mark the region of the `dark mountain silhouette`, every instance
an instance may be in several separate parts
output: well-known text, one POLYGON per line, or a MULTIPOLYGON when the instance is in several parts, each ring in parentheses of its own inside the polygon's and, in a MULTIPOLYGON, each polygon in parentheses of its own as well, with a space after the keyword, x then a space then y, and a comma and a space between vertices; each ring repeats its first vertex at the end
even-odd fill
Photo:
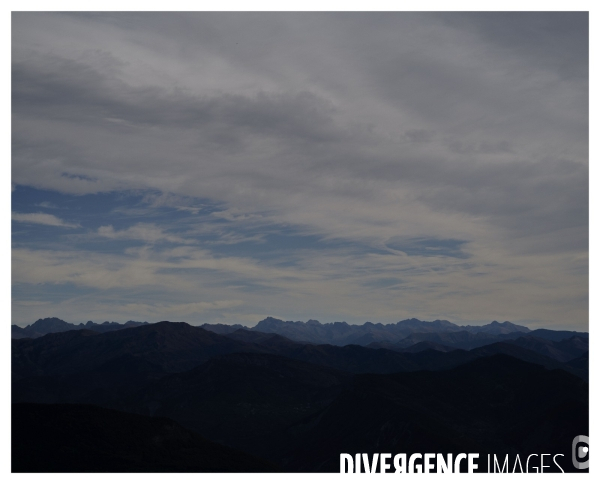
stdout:
POLYGON ((399 371, 414 371, 422 368, 412 356, 385 349, 372 349, 356 345, 339 346, 324 344, 312 344, 296 342, 277 334, 261 333, 257 331, 237 330, 227 336, 230 338, 246 342, 251 342, 261 346, 265 351, 305 362, 328 367, 351 373, 391 373, 399 371))
POLYGON ((384 349, 371 349, 356 345, 350 345, 344 346, 299 344, 293 345, 285 345, 270 349, 274 352, 290 358, 318 365, 325 366, 352 373, 392 373, 400 371, 414 371, 420 368, 409 354, 400 353, 384 349))
MULTIPOLYGON (((412 363, 422 370, 428 370, 435 371, 451 369, 483 357, 501 354, 513 357, 523 361, 540 365, 547 369, 561 369, 579 377, 587 381, 588 375, 587 368, 583 369, 571 366, 567 363, 564 363, 531 350, 512 344, 512 340, 507 342, 499 342, 475 348, 469 351, 463 350, 441 351, 431 349, 427 349, 410 353, 405 350, 404 354, 409 357, 412 363)), ((377 373, 384 374, 390 372, 379 372, 377 373)))
POLYGON ((75 403, 94 404, 114 408, 120 408, 121 402, 130 394, 144 387, 150 383, 167 374, 161 365, 132 355, 125 355, 111 359, 95 368, 73 373, 30 376, 12 380, 12 402, 32 402, 49 404, 54 403, 75 403))
POLYGON ((587 372, 579 370, 557 360, 534 351, 514 344, 514 341, 508 342, 499 342, 474 349, 468 353, 474 356, 488 356, 500 354, 510 356, 526 362, 540 365, 547 369, 561 369, 577 376, 583 379, 587 380, 587 372))
POLYGON ((45 405, 23 403, 12 405, 12 443, 11 448, 12 472, 269 472, 276 471, 277 467, 268 462, 207 440, 167 418, 156 418, 132 414, 86 405, 45 405))
POLYGON ((374 342, 367 345, 366 347, 372 349, 387 349, 400 352, 416 353, 421 351, 430 350, 428 349, 444 352, 456 350, 457 348, 430 341, 422 341, 407 347, 401 346, 397 343, 381 342, 374 342))
MULTIPOLYGON (((238 352, 271 353, 314 364, 354 373, 359 372, 388 373, 421 369, 410 354, 381 349, 375 350, 355 345, 343 346, 306 344, 294 342, 278 335, 239 330, 227 336, 221 335, 182 323, 161 322, 156 324, 101 334, 85 330, 49 334, 41 338, 12 340, 12 372, 14 380, 44 376, 61 376, 92 371, 99 372, 106 365, 121 363, 126 369, 143 368, 144 372, 151 371, 156 378, 167 373, 188 370, 215 356, 238 352)), ((110 375, 112 370, 102 371, 110 375)))
POLYGON ((58 318, 54 317, 40 319, 25 328, 26 329, 43 334, 66 331, 73 329, 73 325, 66 322, 58 318))
POLYGON ((246 328, 242 328, 228 334, 227 337, 242 342, 259 344, 266 347, 273 348, 279 348, 283 346, 297 346, 305 343, 299 343, 280 335, 273 333, 264 333, 250 330, 246 328))
MULTIPOLYGON (((449 371, 400 373, 391 375, 356 375, 351 386, 347 387, 332 404, 320 413, 298 424, 299 438, 297 448, 283 457, 288 471, 339 472, 339 453, 382 453, 470 452, 506 454, 561 453, 565 456, 561 462, 565 471, 573 470, 570 460, 570 447, 573 436, 588 433, 588 386, 581 380, 560 370, 550 370, 503 355, 479 359, 449 371)), ((480 459, 480 471, 487 471, 485 459, 480 459)))
POLYGON ((514 345, 520 346, 524 348, 530 349, 536 352, 562 362, 567 362, 584 354, 589 350, 589 340, 578 336, 574 336, 570 338, 559 341, 548 340, 538 337, 528 335, 516 339, 510 342, 514 345))
POLYGON ((433 370, 448 369, 482 356, 500 353, 512 355, 523 360, 540 364, 550 369, 562 368, 587 379, 587 370, 577 369, 530 349, 506 343, 489 345, 470 351, 416 351, 422 348, 402 352, 385 349, 374 349, 353 345, 343 346, 302 344, 277 335, 239 329, 227 336, 220 335, 181 323, 161 323, 102 334, 85 330, 50 334, 37 339, 13 340, 12 365, 14 395, 21 401, 99 403, 111 401, 126 387, 139 387, 149 381, 173 372, 189 370, 215 356, 234 353, 268 353, 352 373, 392 373, 400 371, 433 370))
POLYGON ((569 367, 581 370, 587 374, 589 367, 589 352, 587 352, 582 355, 574 359, 569 361, 566 363, 569 367))
MULTIPOLYGON (((460 326, 445 320, 422 321, 415 318, 404 320, 394 324, 385 324, 368 322, 361 325, 350 325, 344 322, 322 324, 315 320, 310 320, 305 323, 298 321, 285 321, 270 317, 260 321, 252 330, 268 333, 276 333, 296 341, 301 341, 319 344, 328 344, 341 345, 354 344, 366 346, 374 342, 386 342, 395 343, 415 333, 442 333, 463 332, 476 334, 501 335, 512 333, 526 333, 530 331, 527 327, 516 325, 507 321, 500 323, 496 321, 486 325, 478 326, 460 326)), ((489 342, 493 342, 490 338, 489 342)))
POLYGON ((396 351, 411 353, 411 361, 421 369, 432 370, 447 370, 474 360, 481 357, 502 354, 514 357, 523 361, 540 365, 547 369, 561 369, 577 376, 587 381, 588 377, 588 369, 584 364, 580 367, 571 365, 570 361, 562 362, 536 350, 514 344, 516 340, 508 340, 477 347, 471 350, 455 350, 446 347, 436 348, 438 344, 425 341, 404 349, 399 349, 395 345, 396 351), (431 348, 426 347, 433 344, 431 348))
POLYGON ((242 340, 237 340, 182 323, 163 323, 104 334, 85 331, 74 331, 52 334, 37 339, 13 340, 12 369, 12 402, 26 401, 42 403, 89 403, 118 408, 129 394, 166 375, 191 369, 217 356, 241 352, 271 354, 340 371, 386 373, 417 370, 422 368, 412 355, 386 350, 372 350, 358 346, 309 345, 293 342, 278 335, 239 330, 231 335, 242 340))
POLYGON ((416 353, 427 350, 433 350, 441 352, 446 352, 455 350, 455 348, 437 343, 429 341, 423 341, 403 349, 402 351, 410 353, 416 353))
MULTIPOLYGON (((429 348, 446 352, 456 349, 463 349, 470 350, 503 342, 524 348, 557 361, 565 363, 586 352, 589 347, 589 339, 581 336, 571 336, 572 332, 562 332, 558 335, 548 332, 541 333, 533 332, 523 335, 523 333, 513 333, 493 335, 482 333, 473 334, 461 331, 450 333, 422 333, 414 334, 397 343, 387 343, 377 342, 369 344, 367 348, 383 348, 400 352, 418 352, 429 348), (543 334, 550 335, 553 339, 545 339, 532 334, 543 334)), ((510 353, 526 361, 535 362, 531 357, 517 356, 514 349, 510 353)))
POLYGON ((200 328, 191 326, 186 323, 161 322, 151 325, 147 325, 99 334, 93 331, 83 330, 49 334, 37 339, 21 339, 12 341, 12 373, 14 378, 22 378, 28 376, 55 375, 63 375, 92 370, 115 359, 130 356, 158 368, 165 373, 190 369, 214 356, 236 352, 259 352, 264 351, 259 347, 250 343, 239 342, 200 328))
POLYGON ((418 343, 425 342, 435 343, 459 349, 470 350, 482 346, 498 342, 517 338, 523 336, 522 332, 503 334, 490 334, 482 332, 455 331, 457 332, 438 332, 414 333, 407 337, 397 342, 395 346, 398 349, 408 348, 418 343))
POLYGON ((134 328, 117 333, 100 334, 88 331, 73 331, 48 335, 38 339, 13 341, 13 363, 12 402, 63 403, 80 403, 95 404, 113 408, 122 408, 133 393, 141 390, 166 375, 190 369, 216 356, 242 352, 271 354, 348 373, 373 373, 380 374, 424 370, 448 370, 486 355, 505 354, 552 369, 560 368, 587 380, 588 369, 586 364, 570 365, 523 347, 505 342, 489 345, 471 350, 438 351, 430 349, 400 352, 383 349, 373 349, 352 345, 342 347, 330 345, 313 345, 294 342, 278 335, 245 330, 238 330, 227 337, 181 323, 162 322, 156 325, 134 328))
POLYGON ((218 323, 219 324, 210 324, 206 323, 199 326, 206 330, 214 332, 218 334, 222 334, 226 335, 231 333, 239 329, 248 329, 240 324, 236 324, 230 325, 218 323))
POLYGON ((529 333, 531 330, 525 326, 517 325, 508 321, 501 323, 497 321, 493 321, 487 325, 475 326, 468 325, 466 326, 461 326, 460 329, 475 333, 484 333, 496 335, 500 334, 519 333, 529 333))
MULTIPOLYGON (((297 342, 343 346, 352 344, 377 348, 396 349, 392 345, 398 344, 401 348, 411 346, 422 341, 430 341, 440 345, 463 349, 468 349, 509 339, 516 339, 525 334, 553 341, 559 341, 575 336, 587 339, 588 333, 565 331, 557 331, 542 329, 531 331, 527 328, 507 321, 500 323, 496 321, 480 326, 460 326, 445 320, 423 321, 414 318, 388 324, 366 322, 362 325, 352 325, 342 322, 322 324, 317 320, 301 321, 284 321, 269 316, 251 329, 239 324, 202 324, 202 328, 217 334, 228 335, 240 330, 255 331, 280 335, 297 342), (460 335, 448 336, 453 333, 460 333, 460 335)), ((85 324, 74 325, 56 318, 44 318, 25 328, 12 325, 11 334, 12 339, 36 338, 49 333, 88 329, 98 332, 107 332, 148 324, 132 321, 123 324, 106 322, 99 324, 89 321, 85 324)))
POLYGON ((85 324, 81 323, 77 325, 69 323, 55 317, 36 320, 36 322, 23 328, 15 325, 11 325, 11 338, 15 339, 24 338, 36 338, 51 333, 63 332, 67 331, 84 329, 91 330, 98 332, 104 332, 111 331, 150 324, 146 322, 127 321, 124 325, 116 322, 106 322, 99 324, 89 321, 85 324))
POLYGON ((421 342, 429 342, 455 348, 468 350, 494 343, 520 340, 518 344, 541 352, 556 359, 563 361, 582 353, 587 349, 588 341, 588 333, 580 333, 564 331, 536 330, 526 334, 522 332, 500 333, 493 334, 482 332, 457 331, 453 332, 436 332, 414 333, 394 344, 384 346, 390 349, 402 350, 421 342), (535 341, 539 342, 536 347, 535 341))
POLYGON ((402 351, 353 345, 340 346, 297 342, 277 334, 239 328, 226 336, 184 323, 163 322, 104 333, 82 330, 53 333, 34 339, 12 340, 12 402, 91 404, 141 415, 166 417, 210 440, 275 462, 285 470, 338 471, 340 452, 376 452, 422 452, 504 452, 558 448, 563 436, 569 446, 574 435, 586 434, 586 428, 567 438, 566 434, 587 420, 587 353, 563 362, 544 354, 548 348, 579 353, 586 343, 578 337, 554 342, 516 332, 528 344, 516 344, 517 338, 466 350, 437 351, 437 343, 423 342, 402 351), (549 399, 534 412, 537 397, 549 399), (556 396, 549 387, 551 380, 556 384, 556 396), (547 437, 547 446, 539 444, 547 437))
POLYGON ((450 322, 438 320, 431 322, 422 321, 415 319, 404 320, 394 324, 385 324, 367 322, 362 325, 351 325, 345 322, 339 322, 323 324, 315 320, 310 320, 305 323, 300 321, 284 321, 270 317, 259 322, 252 330, 279 334, 293 340, 318 344, 325 344, 342 345, 355 344, 366 345, 375 341, 395 341, 417 331, 449 331, 459 327, 450 322))
POLYGON ((589 333, 585 332, 567 331, 544 329, 537 329, 527 334, 530 336, 539 337, 547 340, 554 341, 561 341, 575 336, 587 339, 589 338, 589 333))
POLYGON ((35 333, 27 330, 16 325, 11 325, 11 339, 30 338, 38 337, 43 335, 40 333, 35 333))
POLYGON ((278 356, 266 354, 233 354, 214 358, 193 370, 168 376, 152 384, 130 397, 127 409, 138 413, 166 416, 212 440, 268 458, 275 448, 287 445, 284 430, 299 420, 324 409, 340 392, 344 384, 350 381, 351 375, 336 370, 278 356))

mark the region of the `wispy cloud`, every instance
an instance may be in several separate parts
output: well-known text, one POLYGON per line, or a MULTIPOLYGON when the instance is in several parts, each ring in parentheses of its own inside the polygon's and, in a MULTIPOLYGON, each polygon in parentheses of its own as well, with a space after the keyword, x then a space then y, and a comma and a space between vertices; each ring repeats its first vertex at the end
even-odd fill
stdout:
POLYGON ((77 224, 68 223, 62 220, 51 214, 43 213, 18 213, 12 212, 12 220, 23 223, 37 224, 61 227, 75 228, 80 226, 77 224))
POLYGON ((166 233, 159 227, 154 224, 148 223, 139 223, 123 230, 116 230, 110 225, 99 227, 97 231, 98 236, 111 239, 138 240, 149 243, 168 242, 180 244, 193 244, 195 241, 166 233))
POLYGON ((14 281, 50 294, 52 286, 66 283, 98 292, 87 301, 100 307, 104 291, 116 291, 144 305, 159 295, 175 312, 194 302, 245 301, 239 307, 207 309, 197 317, 206 321, 269 312, 291 318, 319 317, 362 322, 367 318, 438 317, 459 320, 541 320, 583 328, 587 323, 588 185, 588 16, 586 12, 384 13, 64 13, 18 12, 12 15, 12 187, 35 187, 22 198, 20 188, 11 193, 22 205, 12 205, 24 224, 14 236, 14 281), (60 227, 74 227, 72 219, 83 226, 77 237, 60 227), (58 215, 35 214, 42 202, 53 202, 44 209, 58 215), (35 224, 45 224, 44 236, 35 237, 35 224), (46 237, 51 224, 56 227, 56 237, 46 237))

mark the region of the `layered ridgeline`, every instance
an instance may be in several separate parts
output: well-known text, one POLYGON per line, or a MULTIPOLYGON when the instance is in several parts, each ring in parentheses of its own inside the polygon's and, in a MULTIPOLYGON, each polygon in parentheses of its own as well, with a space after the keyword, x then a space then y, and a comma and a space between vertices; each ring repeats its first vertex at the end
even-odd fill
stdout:
POLYGON ((442 351, 461 349, 469 350, 498 342, 520 340, 519 344, 524 347, 535 348, 549 355, 565 361, 571 359, 573 352, 566 347, 572 344, 580 348, 587 348, 589 336, 587 332, 559 331, 544 329, 531 330, 525 326, 515 324, 508 321, 501 323, 495 321, 481 326, 471 325, 461 326, 445 320, 423 321, 413 318, 389 324, 367 322, 361 325, 351 325, 345 322, 336 322, 323 324, 315 320, 303 321, 285 321, 269 317, 250 328, 241 325, 205 324, 200 327, 222 335, 232 334, 240 329, 281 335, 293 341, 316 344, 327 344, 339 346, 354 345, 389 349, 399 351, 409 350, 416 351, 431 349, 442 351), (571 343, 559 343, 571 339, 571 343), (532 342, 542 340, 537 345, 532 342))
POLYGON ((72 324, 55 317, 38 319, 38 320, 32 324, 25 327, 20 327, 16 325, 11 326, 11 339, 28 338, 36 338, 51 333, 55 333, 76 330, 81 330, 85 329, 100 332, 104 332, 116 330, 150 324, 147 322, 128 321, 123 324, 106 321, 102 323, 96 323, 89 321, 86 323, 72 324))
POLYGON ((14 471, 66 472, 167 470, 172 471, 225 471, 281 469, 287 471, 338 471, 340 453, 419 452, 548 453, 569 455, 573 435, 588 435, 587 339, 564 332, 550 332, 551 339, 530 335, 535 332, 517 332, 518 338, 485 345, 469 350, 431 347, 420 342, 411 347, 390 349, 353 345, 316 344, 294 341, 281 335, 240 328, 225 335, 183 323, 163 322, 101 333, 91 330, 68 331, 12 340, 13 464, 14 471), (48 459, 32 459, 28 449, 56 449, 48 459), (217 459, 196 459, 203 451, 217 459))
MULTIPOLYGON (((393 324, 387 324, 367 322, 361 325, 352 325, 345 322, 336 322, 323 324, 316 320, 303 321, 284 321, 276 318, 268 317, 252 328, 245 328, 265 333, 275 333, 296 341, 320 344, 330 344, 343 346, 350 344, 365 346, 371 343, 380 341, 397 343, 410 335, 417 333, 450 333, 461 332, 469 334, 503 335, 513 333, 526 333, 531 332, 529 328, 506 321, 502 323, 495 321, 489 324, 480 326, 460 326, 446 320, 422 321, 414 318, 400 321, 393 324)), ((221 324, 214 325, 206 324, 201 327, 218 333, 225 334, 244 327, 240 325, 229 326, 221 324)))
MULTIPOLYGON (((529 328, 506 321, 502 323, 495 321, 489 324, 478 326, 460 326, 445 320, 423 321, 413 318, 389 324, 367 322, 361 325, 352 325, 345 322, 336 322, 323 324, 315 320, 303 321, 285 321, 271 317, 267 317, 252 328, 238 324, 231 325, 223 324, 203 324, 201 327, 219 334, 228 334, 239 329, 258 331, 264 333, 276 333, 296 341, 324 344, 344 345, 351 344, 365 345, 377 341, 397 342, 413 333, 439 333, 462 332, 473 334, 501 335, 518 332, 526 333, 530 332, 529 328)), ((149 324, 145 322, 128 321, 123 324, 108 321, 98 324, 90 321, 86 323, 72 324, 55 317, 51 317, 38 320, 34 323, 23 328, 12 324, 12 339, 27 337, 33 338, 52 333, 84 329, 100 332, 112 331, 132 327, 149 324)))
MULTIPOLYGON (((572 359, 581 348, 587 351, 588 333, 571 331, 557 331, 545 329, 530 330, 529 328, 506 321, 502 323, 496 321, 480 326, 471 325, 461 326, 445 320, 423 321, 413 318, 389 324, 367 322, 361 325, 351 325, 345 322, 336 322, 323 324, 315 320, 303 321, 284 321, 276 318, 268 317, 253 327, 248 327, 238 324, 231 325, 221 324, 204 324, 199 327, 217 334, 228 335, 240 330, 279 335, 293 341, 315 344, 328 344, 338 346, 354 345, 365 346, 376 349, 382 348, 397 351, 421 351, 427 349, 442 351, 457 349, 471 350, 483 346, 505 341, 515 341, 519 345, 563 362, 572 359)), ((85 324, 71 324, 57 318, 44 318, 24 328, 12 325, 12 339, 35 338, 48 334, 77 330, 89 330, 101 333, 146 325, 150 323, 130 321, 123 324, 107 321, 99 325, 90 321, 85 324)))

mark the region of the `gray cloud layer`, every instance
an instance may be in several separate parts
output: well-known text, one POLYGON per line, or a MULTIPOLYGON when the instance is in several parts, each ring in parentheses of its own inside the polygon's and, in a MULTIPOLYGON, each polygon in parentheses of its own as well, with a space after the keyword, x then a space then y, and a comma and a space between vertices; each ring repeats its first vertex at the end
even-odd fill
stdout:
MULTIPOLYGON (((512 319, 587 324, 588 157, 588 34, 586 13, 169 13, 59 14, 13 13, 13 183, 77 194, 133 189, 153 189, 182 196, 213 199, 244 217, 259 216, 261 224, 289 224, 303 233, 408 255, 408 266, 417 267, 431 254, 412 249, 402 252, 402 240, 460 241, 460 253, 468 254, 472 270, 441 259, 443 285, 457 285, 457 298, 465 298, 464 309, 447 308, 454 318, 486 320, 498 317, 496 301, 510 307, 512 319), (495 272, 469 283, 469 272, 492 266, 495 272), (511 280, 532 296, 515 302, 511 280), (481 298, 475 305, 469 291, 481 298)), ((419 301, 417 295, 379 294, 377 304, 390 307, 380 317, 418 309, 416 316, 444 313, 443 306, 429 311, 436 292, 428 289, 419 301)), ((338 272, 340 289, 328 289, 332 307, 344 307, 344 297, 360 298, 361 289, 348 282, 360 273, 350 270, 361 262, 353 259, 346 274, 338 272)), ((349 320, 370 318, 356 307, 339 316, 349 320)), ((392 262, 383 277, 406 279, 392 262)), ((292 297, 288 312, 300 314, 299 302, 292 297)), ((302 275, 315 274, 318 268, 306 266, 302 275)), ((314 298, 315 307, 323 308, 325 303, 314 298)))

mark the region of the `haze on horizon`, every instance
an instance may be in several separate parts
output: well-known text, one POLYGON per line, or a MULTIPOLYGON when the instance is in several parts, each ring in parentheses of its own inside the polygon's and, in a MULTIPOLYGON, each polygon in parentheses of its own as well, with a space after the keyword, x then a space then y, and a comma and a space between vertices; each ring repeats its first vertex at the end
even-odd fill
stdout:
POLYGON ((302 320, 392 323, 409 318, 476 324, 507 320, 532 327, 588 331, 588 14, 571 12, 469 13, 201 13, 60 13, 13 12, 12 20, 12 323, 24 325, 52 315, 72 323, 132 320, 254 324, 266 316, 302 320))

